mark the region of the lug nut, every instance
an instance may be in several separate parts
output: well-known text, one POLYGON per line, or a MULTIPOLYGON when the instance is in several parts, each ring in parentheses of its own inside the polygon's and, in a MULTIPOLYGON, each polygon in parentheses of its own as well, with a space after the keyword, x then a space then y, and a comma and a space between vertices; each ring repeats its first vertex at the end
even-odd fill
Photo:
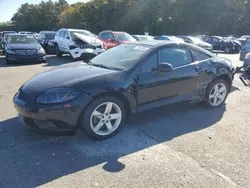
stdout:
POLYGON ((105 120, 102 120, 102 123, 105 123, 105 120))
POLYGON ((109 120, 107 120, 106 123, 109 123, 109 120))

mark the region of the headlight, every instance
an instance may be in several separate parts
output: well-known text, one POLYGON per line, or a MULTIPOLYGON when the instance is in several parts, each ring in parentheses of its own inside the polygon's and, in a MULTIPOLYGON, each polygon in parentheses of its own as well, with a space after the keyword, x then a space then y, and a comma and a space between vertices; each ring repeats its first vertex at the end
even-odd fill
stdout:
POLYGON ((45 54, 45 50, 42 48, 41 48, 36 52, 40 54, 45 54))
POLYGON ((36 103, 41 104, 54 104, 66 102, 71 100, 79 96, 80 94, 80 92, 78 91, 76 91, 70 88, 53 88, 55 89, 51 89, 45 92, 38 97, 37 96, 36 103))
POLYGON ((6 50, 7 55, 8 54, 15 54, 15 51, 8 48, 6 50))

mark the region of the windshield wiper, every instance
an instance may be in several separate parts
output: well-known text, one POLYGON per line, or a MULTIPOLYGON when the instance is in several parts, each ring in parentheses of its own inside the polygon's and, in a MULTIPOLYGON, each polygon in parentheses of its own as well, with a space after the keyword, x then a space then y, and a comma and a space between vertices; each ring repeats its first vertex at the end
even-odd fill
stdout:
POLYGON ((93 64, 91 60, 88 61, 88 65, 89 65, 93 66, 107 69, 112 70, 119 70, 119 71, 123 69, 119 68, 113 67, 107 67, 106 65, 100 64, 93 64))

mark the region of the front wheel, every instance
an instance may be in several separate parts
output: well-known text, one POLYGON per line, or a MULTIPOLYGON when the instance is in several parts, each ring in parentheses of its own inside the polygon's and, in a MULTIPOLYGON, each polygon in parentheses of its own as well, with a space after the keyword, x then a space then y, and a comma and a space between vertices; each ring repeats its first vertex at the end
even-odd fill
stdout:
POLYGON ((221 106, 225 101, 228 95, 229 91, 229 83, 222 79, 218 79, 218 80, 213 81, 209 86, 207 90, 206 97, 206 102, 209 107, 213 107, 212 108, 221 106))
POLYGON ((125 109, 123 103, 118 99, 114 97, 110 96, 106 97, 104 97, 95 99, 91 103, 87 108, 81 118, 79 124, 81 129, 89 136, 95 139, 100 140, 106 139, 111 137, 117 133, 122 126, 124 122, 125 118, 125 109))

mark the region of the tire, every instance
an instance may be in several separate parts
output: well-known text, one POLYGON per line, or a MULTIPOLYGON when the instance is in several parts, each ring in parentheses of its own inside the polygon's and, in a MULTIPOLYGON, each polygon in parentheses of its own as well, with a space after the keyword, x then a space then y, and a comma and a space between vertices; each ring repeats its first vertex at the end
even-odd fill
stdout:
POLYGON ((227 53, 231 53, 232 52, 232 48, 230 47, 225 47, 224 52, 227 53))
POLYGON ((215 108, 220 106, 223 105, 228 96, 230 87, 229 88, 229 83, 223 79, 217 79, 210 83, 209 85, 206 92, 206 105, 211 108, 215 108), (215 86, 219 86, 218 87, 217 93, 216 90, 215 86), (225 89, 222 93, 222 89, 223 91, 222 87, 225 89), (217 100, 217 104, 216 102, 215 100, 217 100))
POLYGON ((58 45, 57 44, 55 48, 57 57, 62 57, 62 53, 63 54, 60 50, 58 45))
POLYGON ((103 97, 95 99, 90 103, 80 118, 78 123, 80 127, 88 136, 93 138, 97 140, 102 140, 107 139, 113 136, 120 130, 124 123, 126 115, 124 105, 122 101, 114 97, 110 96, 105 96, 107 97, 103 97), (112 107, 111 106, 112 111, 107 110, 108 104, 110 108, 110 103, 112 107), (113 120, 112 118, 112 114, 116 114, 116 117, 115 115, 113 120), (108 113, 104 114, 106 109, 108 113), (99 130, 97 127, 99 124, 99 130), (119 117, 120 114, 120 119, 119 117), (105 123, 107 122, 108 124, 105 123))

